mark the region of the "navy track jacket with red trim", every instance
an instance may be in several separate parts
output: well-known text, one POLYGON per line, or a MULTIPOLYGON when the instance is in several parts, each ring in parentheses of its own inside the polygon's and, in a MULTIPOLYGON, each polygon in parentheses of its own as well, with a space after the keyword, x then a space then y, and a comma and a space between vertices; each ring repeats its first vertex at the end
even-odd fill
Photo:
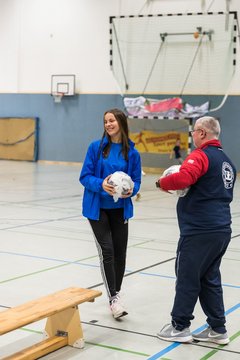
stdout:
POLYGON ((181 166, 179 173, 175 173, 160 179, 160 186, 164 191, 182 189, 190 186, 190 189, 184 197, 179 198, 177 205, 177 213, 180 232, 180 236, 213 232, 231 232, 231 219, 230 206, 233 196, 233 189, 236 177, 236 171, 235 167, 231 161, 223 151, 221 144, 218 140, 209 140, 199 148, 195 149, 185 160, 181 166))

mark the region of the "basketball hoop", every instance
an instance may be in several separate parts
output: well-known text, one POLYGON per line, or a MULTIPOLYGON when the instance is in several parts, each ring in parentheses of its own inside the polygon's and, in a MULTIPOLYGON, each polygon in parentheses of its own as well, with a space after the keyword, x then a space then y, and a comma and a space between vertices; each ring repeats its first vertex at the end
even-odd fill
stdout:
POLYGON ((52 95, 54 99, 55 104, 56 103, 60 103, 62 99, 62 98, 64 95, 64 93, 58 92, 54 93, 52 95))

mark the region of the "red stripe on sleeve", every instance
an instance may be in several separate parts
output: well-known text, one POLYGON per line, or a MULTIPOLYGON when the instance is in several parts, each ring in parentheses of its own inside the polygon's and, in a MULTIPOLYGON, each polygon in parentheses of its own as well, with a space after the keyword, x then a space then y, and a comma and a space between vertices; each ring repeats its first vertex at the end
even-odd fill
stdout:
POLYGON ((181 166, 179 172, 164 177, 159 180, 161 188, 166 191, 171 190, 178 190, 183 189, 197 182, 197 180, 207 172, 209 164, 208 156, 200 149, 195 149, 185 160, 181 166))

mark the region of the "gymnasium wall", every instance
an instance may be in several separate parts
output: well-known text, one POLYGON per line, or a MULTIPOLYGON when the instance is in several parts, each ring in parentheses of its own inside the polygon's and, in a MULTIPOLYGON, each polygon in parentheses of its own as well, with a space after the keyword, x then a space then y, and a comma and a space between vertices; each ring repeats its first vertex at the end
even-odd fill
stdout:
MULTIPOLYGON (((98 138, 102 135, 103 127, 103 114, 106 109, 117 107, 124 109, 121 96, 116 94, 83 94, 63 99, 61 103, 55 103, 50 95, 44 94, 39 95, 29 94, 0 94, 0 117, 37 117, 39 120, 39 145, 38 156, 39 160, 74 162, 83 162, 88 145, 91 141, 98 138)), ((240 104, 240 96, 229 96, 223 108, 213 115, 220 117, 222 129, 221 140, 225 149, 236 165, 239 172, 240 169, 239 146, 240 130, 239 122, 240 104)), ((184 100, 194 105, 203 103, 207 100, 205 96, 188 96, 184 100)), ((210 97, 213 108, 220 103, 222 97, 210 97)), ((154 166, 159 167, 157 163, 154 166)))
MULTIPOLYGON (((79 162, 83 161, 88 143, 102 135, 102 115, 107 108, 117 107, 124 108, 118 86, 110 69, 109 62, 109 16, 115 16, 131 14, 136 15, 140 14, 215 11, 226 11, 226 0, 170 0, 153 1, 103 0, 0 0, 0 47, 1 51, 0 64, 0 117, 39 117, 39 147, 38 156, 40 160, 79 162), (51 78, 52 74, 76 74, 76 93, 74 97, 64 98, 60 104, 56 104, 50 95, 51 87, 51 78)), ((240 170, 239 152, 237 148, 240 129, 239 121, 240 105, 240 75, 239 68, 240 58, 238 54, 237 61, 237 69, 226 104, 215 114, 221 117, 222 129, 222 140, 224 147, 240 170)), ((205 96, 187 96, 184 100, 193 105, 199 105, 206 101, 205 96)), ((240 11, 240 0, 230 0, 230 10, 240 11)), ((222 95, 211 96, 212 108, 221 103, 222 95)), ((158 98, 166 98, 170 94, 160 94, 158 98)), ((239 55, 239 41, 236 48, 239 55)))

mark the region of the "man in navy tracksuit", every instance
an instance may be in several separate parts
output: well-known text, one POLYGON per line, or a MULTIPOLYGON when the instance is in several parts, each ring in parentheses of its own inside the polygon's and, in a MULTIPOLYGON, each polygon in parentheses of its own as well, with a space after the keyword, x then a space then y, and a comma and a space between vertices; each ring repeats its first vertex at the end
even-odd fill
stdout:
POLYGON ((173 308, 171 313, 172 319, 171 324, 165 325, 157 335, 161 339, 169 341, 188 342, 195 340, 215 343, 224 345, 230 342, 226 331, 225 324, 224 308, 220 269, 221 260, 227 248, 231 238, 231 219, 230 206, 233 196, 233 189, 236 176, 235 167, 223 151, 219 141, 220 127, 219 122, 215 118, 206 116, 197 120, 192 131, 193 141, 196 148, 186 159, 178 172, 159 179, 158 184, 163 191, 182 189, 190 186, 188 193, 183 197, 179 198, 177 205, 177 213, 180 232, 175 268, 176 274, 176 290, 173 308), (198 299, 207 318, 208 327, 196 335, 190 333, 190 322, 194 318, 193 314, 194 308, 198 299))

